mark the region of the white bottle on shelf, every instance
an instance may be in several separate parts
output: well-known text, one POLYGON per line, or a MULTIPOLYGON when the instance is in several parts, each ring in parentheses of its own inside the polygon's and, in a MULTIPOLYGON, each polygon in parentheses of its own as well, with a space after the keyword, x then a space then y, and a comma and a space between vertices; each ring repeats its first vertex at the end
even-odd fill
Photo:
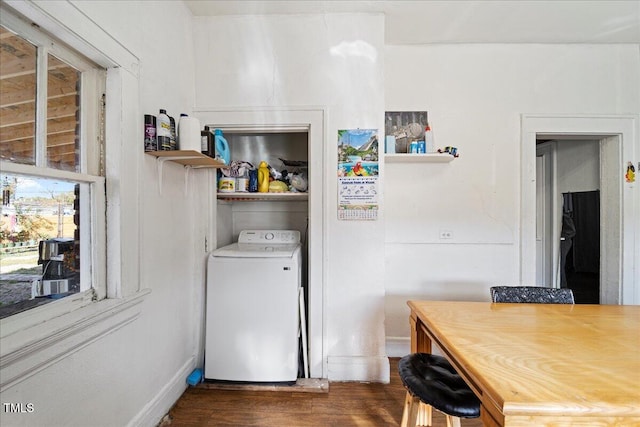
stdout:
POLYGON ((180 117, 178 124, 178 145, 180 150, 190 150, 200 152, 201 150, 201 136, 200 123, 198 119, 194 117, 190 117, 183 113, 180 117))
POLYGON ((425 139, 426 153, 436 153, 433 135, 433 133, 428 123, 426 124, 424 135, 425 139))

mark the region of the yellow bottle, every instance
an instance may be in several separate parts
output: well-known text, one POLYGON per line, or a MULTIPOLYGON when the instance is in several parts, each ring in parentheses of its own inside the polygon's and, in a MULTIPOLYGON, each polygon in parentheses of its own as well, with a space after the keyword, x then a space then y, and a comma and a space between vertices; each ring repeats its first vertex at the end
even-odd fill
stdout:
POLYGON ((270 173, 266 162, 262 161, 259 165, 258 172, 258 192, 265 193, 269 192, 269 179, 270 173))

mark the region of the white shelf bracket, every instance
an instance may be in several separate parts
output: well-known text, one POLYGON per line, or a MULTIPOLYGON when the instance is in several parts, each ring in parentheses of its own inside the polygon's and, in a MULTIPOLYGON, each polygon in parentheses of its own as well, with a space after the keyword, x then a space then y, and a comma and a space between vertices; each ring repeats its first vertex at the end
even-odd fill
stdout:
MULTIPOLYGON (((158 157, 156 158, 158 174, 159 194, 162 195, 163 168, 164 163, 168 161, 172 161, 190 159, 196 159, 200 157, 194 156, 169 156, 167 157, 158 157)), ((189 169, 194 167, 188 165, 184 165, 186 170, 185 175, 185 194, 187 193, 188 185, 188 181, 189 169)))
POLYGON ((158 173, 158 178, 159 194, 162 195, 162 191, 163 169, 164 162, 166 161, 166 158, 156 158, 157 167, 158 173))
POLYGON ((191 166, 185 165, 184 182, 184 191, 185 197, 188 193, 188 183, 190 172, 192 168, 191 166))

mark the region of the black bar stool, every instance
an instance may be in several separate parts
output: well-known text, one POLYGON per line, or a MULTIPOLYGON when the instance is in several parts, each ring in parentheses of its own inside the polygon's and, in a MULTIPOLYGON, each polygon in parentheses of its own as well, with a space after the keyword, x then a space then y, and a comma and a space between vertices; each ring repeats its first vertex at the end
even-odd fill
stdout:
POLYGON ((460 418, 476 418, 480 416, 480 401, 462 378, 444 357, 425 353, 413 353, 400 359, 398 366, 400 378, 407 392, 401 427, 415 427, 417 422, 419 403, 424 403, 427 409, 426 422, 427 427, 431 425, 431 407, 446 415, 448 427, 460 427, 460 418))

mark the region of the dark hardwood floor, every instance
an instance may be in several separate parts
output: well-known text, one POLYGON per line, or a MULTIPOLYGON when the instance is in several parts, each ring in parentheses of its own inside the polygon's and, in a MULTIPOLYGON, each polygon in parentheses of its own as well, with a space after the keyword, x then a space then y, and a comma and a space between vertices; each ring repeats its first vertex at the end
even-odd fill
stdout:
MULTIPOLYGON (((397 373, 397 358, 391 361, 391 379, 389 384, 348 382, 330 382, 328 393, 273 391, 248 391, 212 389, 193 387, 188 388, 171 410, 161 426, 229 426, 296 427, 313 426, 332 427, 399 426, 401 421, 405 395, 405 391, 397 373)), ((433 427, 446 426, 445 418, 438 412, 434 410, 433 427)), ((479 419, 462 419, 462 427, 481 427, 479 419)))
POLYGON ((569 251, 565 268, 565 274, 567 285, 573 292, 576 304, 600 304, 600 287, 599 280, 600 280, 598 268, 594 268, 590 266, 592 271, 584 271, 585 267, 580 271, 576 271, 574 266, 573 247, 569 251))
POLYGON ((576 304, 600 304, 599 273, 571 272, 567 274, 567 283, 569 288, 573 291, 576 304))

